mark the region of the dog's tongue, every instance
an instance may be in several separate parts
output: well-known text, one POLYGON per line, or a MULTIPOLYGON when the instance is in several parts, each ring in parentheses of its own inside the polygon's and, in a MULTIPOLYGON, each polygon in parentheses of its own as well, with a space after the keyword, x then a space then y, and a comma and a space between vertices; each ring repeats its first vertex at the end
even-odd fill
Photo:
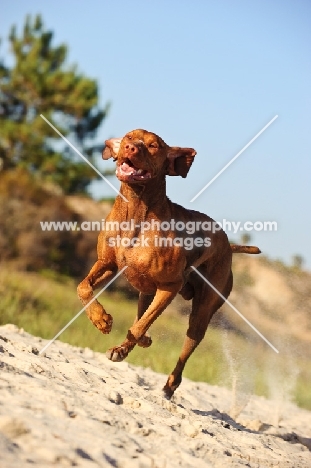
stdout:
POLYGON ((141 179, 146 178, 150 178, 150 173, 145 170, 136 168, 126 162, 123 162, 119 168, 117 168, 116 173, 118 174, 119 172, 124 175, 131 176, 139 177, 141 179))
POLYGON ((123 172, 128 173, 130 174, 134 172, 134 171, 133 167, 129 166, 126 162, 123 162, 121 166, 123 172))

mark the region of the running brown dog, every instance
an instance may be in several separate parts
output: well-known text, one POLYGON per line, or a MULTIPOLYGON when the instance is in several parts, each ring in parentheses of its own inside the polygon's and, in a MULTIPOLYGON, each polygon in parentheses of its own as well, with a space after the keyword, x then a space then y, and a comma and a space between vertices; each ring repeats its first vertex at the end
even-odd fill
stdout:
MULTIPOLYGON (((186 300, 192 299, 192 309, 189 319, 189 325, 179 359, 175 368, 168 378, 163 390, 166 397, 170 398, 181 382, 183 369, 189 357, 203 338, 211 318, 224 301, 190 266, 194 266, 226 299, 232 290, 232 252, 261 253, 257 247, 230 245, 226 234, 213 220, 206 215, 171 202, 166 195, 166 175, 186 177, 196 153, 192 148, 169 147, 160 137, 153 133, 140 129, 129 132, 121 139, 107 139, 102 159, 114 158, 116 162, 116 174, 121 183, 120 193, 117 197, 111 212, 105 221, 107 228, 98 235, 98 259, 87 276, 78 287, 78 294, 83 304, 87 305, 92 298, 94 289, 103 286, 109 282, 119 270, 126 266, 124 274, 131 285, 139 291, 138 310, 136 318, 123 343, 108 350, 107 357, 113 361, 122 361, 136 345, 147 347, 153 342, 147 332, 151 325, 167 307, 178 293, 186 300)), ((106 334, 111 331, 113 319, 96 299, 86 310, 89 318, 102 333, 106 334)))

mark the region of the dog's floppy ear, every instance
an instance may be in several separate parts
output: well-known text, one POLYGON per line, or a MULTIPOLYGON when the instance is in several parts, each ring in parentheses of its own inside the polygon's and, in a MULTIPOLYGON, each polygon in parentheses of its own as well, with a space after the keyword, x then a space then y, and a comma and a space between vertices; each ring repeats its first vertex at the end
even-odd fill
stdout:
POLYGON ((110 139, 105 141, 105 147, 102 153, 102 157, 105 161, 106 160, 112 157, 115 158, 117 155, 119 151, 120 145, 122 138, 112 138, 110 139))
POLYGON ((191 166, 193 162, 196 152, 193 148, 170 147, 167 154, 168 160, 169 162, 167 174, 173 176, 180 176, 184 178, 186 177, 191 166))

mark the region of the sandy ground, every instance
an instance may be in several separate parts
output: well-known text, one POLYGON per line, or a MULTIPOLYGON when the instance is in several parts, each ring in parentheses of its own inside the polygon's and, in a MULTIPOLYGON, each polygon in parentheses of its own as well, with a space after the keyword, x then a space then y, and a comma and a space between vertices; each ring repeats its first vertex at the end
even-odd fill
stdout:
POLYGON ((41 468, 52 466, 148 468, 201 467, 279 467, 306 468, 311 466, 311 413, 290 403, 279 404, 253 395, 243 410, 235 420, 228 415, 232 401, 232 392, 224 388, 184 380, 171 402, 164 399, 161 392, 166 376, 124 363, 111 363, 102 353, 95 353, 89 349, 76 348, 57 341, 47 349, 46 354, 38 355, 46 341, 28 334, 13 325, 0 326, 0 467, 4 468, 36 466, 41 468))

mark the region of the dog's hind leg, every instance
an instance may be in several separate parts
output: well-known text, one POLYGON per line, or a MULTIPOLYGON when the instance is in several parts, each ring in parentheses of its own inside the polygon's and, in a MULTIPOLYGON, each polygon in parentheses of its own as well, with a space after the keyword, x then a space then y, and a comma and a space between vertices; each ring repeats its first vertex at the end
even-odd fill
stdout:
MULTIPOLYGON (((193 352, 202 340, 205 335, 208 325, 214 313, 220 308, 224 301, 203 279, 198 276, 194 271, 191 278, 194 289, 194 295, 192 305, 192 310, 189 319, 189 325, 183 345, 181 353, 175 368, 169 376, 167 381, 163 389, 165 397, 170 399, 182 381, 182 373, 187 361, 193 352)), ((232 281, 231 264, 225 268, 219 265, 212 272, 207 275, 207 270, 204 265, 197 269, 218 289, 223 296, 228 297, 232 287, 232 281)))
POLYGON ((193 299, 194 295, 194 287, 188 282, 186 282, 182 288, 179 292, 179 293, 185 300, 189 300, 193 299))

